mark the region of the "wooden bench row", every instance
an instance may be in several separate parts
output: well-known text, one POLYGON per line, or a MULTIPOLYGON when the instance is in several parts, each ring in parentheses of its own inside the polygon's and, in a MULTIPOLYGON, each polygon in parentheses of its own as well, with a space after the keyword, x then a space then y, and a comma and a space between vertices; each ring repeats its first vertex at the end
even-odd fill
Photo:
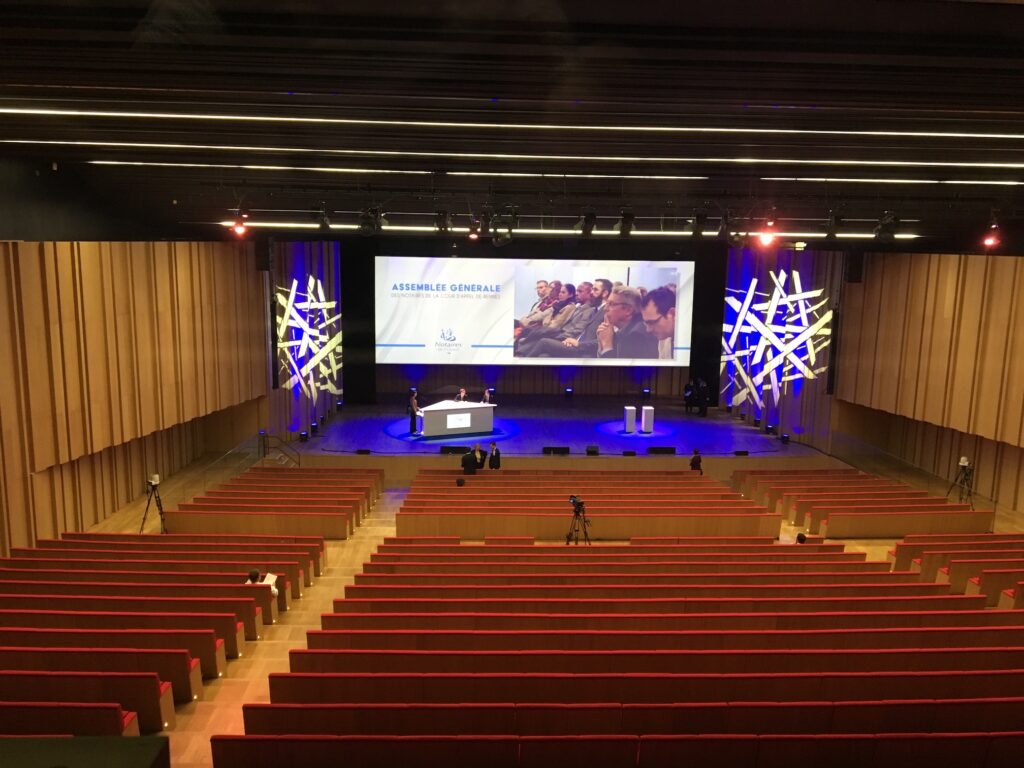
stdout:
POLYGON ((323 614, 320 623, 324 630, 350 631, 357 630, 382 631, 585 631, 723 631, 727 630, 766 631, 802 631, 856 629, 885 629, 931 627, 1024 626, 1024 612, 1016 610, 961 610, 954 608, 927 610, 922 608, 902 610, 854 610, 816 611, 809 605, 806 611, 787 611, 691 613, 535 613, 513 613, 475 612, 445 613, 429 611, 409 612, 365 612, 351 611, 323 614))
POLYGON ((423 650, 357 649, 294 649, 289 652, 290 671, 298 673, 379 673, 383 674, 558 673, 570 669, 577 675, 598 674, 611 670, 621 673, 709 674, 912 671, 945 670, 950 671, 1024 669, 1024 647, 988 648, 980 653, 978 648, 926 648, 822 649, 803 649, 797 654, 788 649, 696 650, 574 650, 568 660, 563 650, 423 650))
POLYGON ((23 646, 17 647, 0 646, 0 670, 98 672, 150 672, 156 674, 161 681, 172 685, 173 700, 179 704, 186 704, 202 698, 202 679, 198 660, 191 658, 187 651, 174 649, 76 648, 23 646))
POLYGON ((440 585, 538 585, 555 586, 563 590, 585 585, 634 585, 639 586, 717 584, 735 585, 840 584, 881 584, 919 582, 918 575, 912 572, 865 571, 861 572, 837 572, 794 569, 780 572, 733 573, 729 572, 658 574, 602 573, 598 572, 546 575, 542 574, 446 573, 356 573, 355 585, 413 585, 417 586, 440 585))
MULTIPOLYGON (((727 575, 717 583, 677 584, 621 584, 611 580, 601 584, 573 584, 571 591, 573 597, 580 600, 611 599, 657 600, 679 598, 707 599, 717 597, 790 598, 797 600, 812 597, 894 597, 928 595, 949 595, 948 585, 932 582, 894 581, 855 584, 841 583, 808 583, 795 579, 787 583, 772 584, 756 583, 730 583, 727 575)), ((353 584, 345 587, 345 599, 470 599, 477 600, 500 599, 554 599, 566 595, 566 586, 555 584, 353 584)))
POLYGON ((400 765, 415 768, 461 765, 485 765, 491 768, 558 768, 568 765, 591 765, 606 768, 676 768, 680 766, 742 765, 751 768, 773 768, 804 760, 810 765, 871 765, 875 768, 904 768, 908 765, 971 765, 980 768, 1010 768, 1017 765, 1024 742, 1023 732, 1001 733, 813 735, 665 735, 635 736, 613 735, 573 736, 260 736, 214 736, 211 740, 214 768, 278 768, 281 764, 329 765, 342 754, 348 764, 370 766, 400 765))
POLYGON ((292 734, 349 735, 422 735, 503 734, 518 735, 633 734, 808 734, 1008 731, 1020 728, 1024 717, 1024 697, 997 698, 881 701, 765 702, 692 702, 665 704, 460 703, 456 704, 292 704, 244 703, 243 718, 246 735, 292 734))
POLYGON ((123 710, 119 704, 100 702, 91 703, 75 702, 10 702, 0 701, 0 736, 23 736, 61 734, 76 736, 140 736, 138 717, 135 712, 123 710))
POLYGON ((556 629, 538 630, 450 630, 402 629, 378 630, 312 630, 307 632, 308 649, 475 650, 557 650, 561 651, 610 650, 726 650, 775 649, 779 650, 820 649, 966 647, 999 647, 1024 645, 1024 626, 967 626, 905 627, 800 630, 712 630, 664 631, 556 629))
POLYGON ((844 701, 925 698, 1017 697, 1024 688, 1024 669, 1003 669, 914 671, 741 673, 708 674, 696 673, 612 673, 575 674, 566 672, 524 673, 270 673, 270 700, 274 703, 458 703, 462 702, 661 703, 721 701, 844 701))
MULTIPOLYGON (((592 539, 627 540, 635 536, 769 536, 777 539, 781 526, 781 517, 776 514, 611 514, 589 515, 591 522, 590 535, 592 539)), ((441 513, 436 511, 415 513, 399 511, 396 515, 396 528, 399 536, 434 536, 449 534, 472 540, 481 540, 489 536, 532 536, 539 540, 563 540, 571 523, 571 514, 497 514, 490 512, 441 513)))
POLYGON ((170 682, 160 680, 157 674, 150 672, 0 670, 0 701, 13 702, 56 702, 115 703, 125 710, 136 712, 140 731, 147 734, 173 728, 176 720, 170 682))
MULTIPOLYGON (((393 598, 351 598, 334 601, 334 612, 434 613, 474 613, 479 612, 528 614, 569 613, 616 613, 631 614, 654 613, 715 613, 846 611, 877 611, 982 610, 985 604, 983 596, 955 595, 837 597, 724 597, 702 598, 576 598, 572 594, 554 598, 393 598)), ((0 595, 0 607, 10 598, 0 595)))

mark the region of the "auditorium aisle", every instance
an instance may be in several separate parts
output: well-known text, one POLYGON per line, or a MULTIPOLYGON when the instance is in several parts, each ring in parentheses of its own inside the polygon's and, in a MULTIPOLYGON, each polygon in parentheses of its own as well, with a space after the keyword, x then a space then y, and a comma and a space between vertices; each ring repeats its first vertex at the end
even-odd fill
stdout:
MULTIPOLYGON (((395 514, 408 490, 385 490, 369 516, 347 541, 326 541, 329 567, 325 575, 318 579, 274 626, 268 628, 260 641, 247 643, 244 658, 230 661, 226 677, 205 685, 203 701, 176 708, 177 726, 166 734, 170 739, 172 765, 176 768, 209 768, 212 764, 209 738, 215 734, 243 734, 242 702, 269 702, 268 673, 288 670, 290 648, 306 648, 306 631, 320 628, 320 615, 332 611, 332 602, 352 580, 384 538, 395 534, 395 514)), ((192 498, 202 487, 202 468, 194 465, 166 483, 168 490, 163 494, 165 507, 171 508, 175 496, 192 498)), ((144 498, 124 508, 93 530, 111 532, 137 532, 145 502, 144 498)), ((157 533, 158 528, 151 519, 146 526, 147 532, 157 533)))

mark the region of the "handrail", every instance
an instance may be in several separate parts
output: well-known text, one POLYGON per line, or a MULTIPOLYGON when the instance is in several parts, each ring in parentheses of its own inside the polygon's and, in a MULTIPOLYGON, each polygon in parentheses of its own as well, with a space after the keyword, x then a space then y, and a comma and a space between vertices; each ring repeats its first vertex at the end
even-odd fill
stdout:
POLYGON ((264 460, 269 453, 271 448, 276 448, 297 466, 301 466, 301 454, 278 437, 274 435, 262 434, 260 437, 260 458, 264 460))

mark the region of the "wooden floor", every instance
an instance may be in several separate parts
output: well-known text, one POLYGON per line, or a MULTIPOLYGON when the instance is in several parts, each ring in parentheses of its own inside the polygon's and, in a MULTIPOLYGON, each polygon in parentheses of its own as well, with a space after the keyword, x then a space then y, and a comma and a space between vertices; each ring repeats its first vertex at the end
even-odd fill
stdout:
MULTIPOLYGON (((269 701, 268 673, 288 671, 288 653, 291 648, 306 648, 306 631, 320 628, 320 615, 332 611, 332 601, 340 595, 385 536, 395 536, 395 515, 407 491, 403 488, 387 490, 369 517, 348 541, 327 542, 328 569, 276 625, 266 630, 261 641, 247 643, 243 658, 229 662, 226 677, 204 684, 204 700, 177 709, 177 726, 169 733, 173 768, 207 768, 211 766, 210 736, 217 734, 243 734, 242 703, 269 701)), ((209 469, 209 462, 200 461, 164 481, 160 488, 164 504, 168 508, 199 493, 204 488, 223 480, 209 469)), ((112 532, 137 532, 148 500, 143 496, 90 530, 112 532)), ((870 560, 883 560, 894 544, 893 540, 846 540, 847 549, 866 552, 870 560)), ((1024 532, 1024 515, 1011 510, 997 509, 996 532, 1024 532)), ((146 532, 159 533, 159 518, 152 506, 145 525, 146 532)), ((784 524, 780 538, 783 543, 794 542, 798 529, 784 524)))

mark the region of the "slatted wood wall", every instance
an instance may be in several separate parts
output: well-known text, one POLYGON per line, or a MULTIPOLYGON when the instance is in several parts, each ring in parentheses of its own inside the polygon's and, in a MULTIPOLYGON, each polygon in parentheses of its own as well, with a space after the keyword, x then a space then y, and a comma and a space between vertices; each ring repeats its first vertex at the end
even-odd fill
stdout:
POLYGON ((849 402, 1021 448, 1024 441, 1024 260, 1010 256, 911 254, 870 254, 865 258, 863 283, 846 285, 840 346, 838 397, 849 402))
POLYGON ((168 474, 199 456, 204 450, 201 417, 265 396, 268 387, 265 330, 266 306, 262 277, 255 271, 251 246, 233 243, 51 243, 1 242, 0 247, 0 471, 0 551, 31 543, 35 538, 88 527, 141 493, 144 477, 153 472, 168 474))

